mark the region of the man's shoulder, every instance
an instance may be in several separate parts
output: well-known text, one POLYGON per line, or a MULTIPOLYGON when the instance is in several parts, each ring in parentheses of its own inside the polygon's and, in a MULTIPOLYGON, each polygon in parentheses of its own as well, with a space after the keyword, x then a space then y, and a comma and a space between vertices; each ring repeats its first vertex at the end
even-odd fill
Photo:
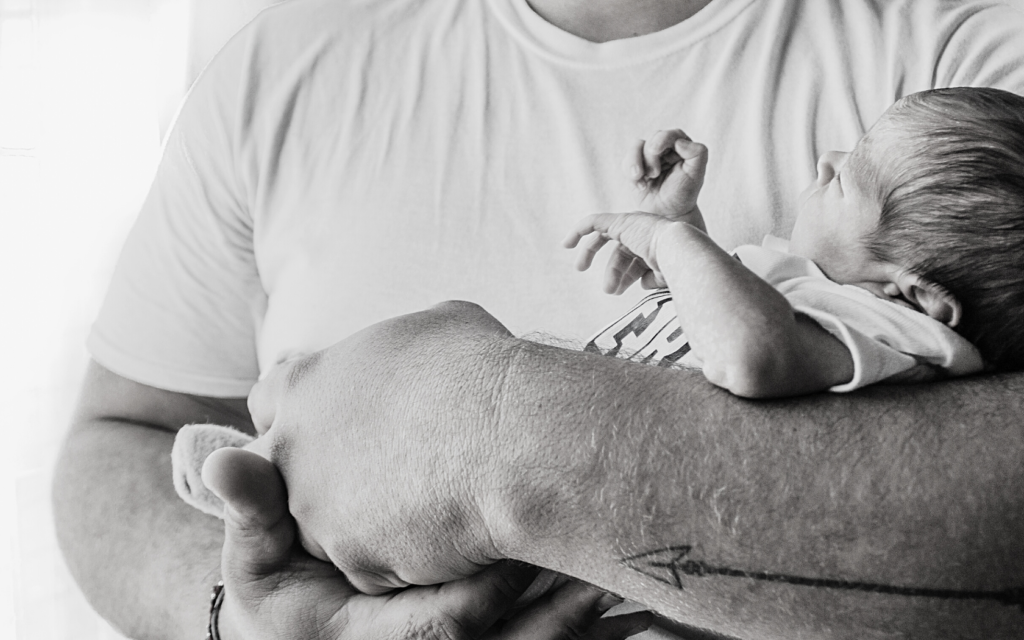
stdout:
POLYGON ((349 74, 378 76, 385 73, 398 62, 418 57, 430 47, 467 35, 478 40, 486 39, 488 24, 486 3, 463 0, 288 0, 266 8, 237 33, 220 55, 228 72, 283 87, 305 84, 313 76, 329 76, 342 86, 349 74))

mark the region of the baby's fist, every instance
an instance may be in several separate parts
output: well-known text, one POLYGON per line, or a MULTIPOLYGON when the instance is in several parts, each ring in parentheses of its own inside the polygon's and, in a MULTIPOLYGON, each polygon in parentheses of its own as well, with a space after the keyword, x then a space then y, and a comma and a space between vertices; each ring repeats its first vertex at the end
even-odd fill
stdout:
POLYGON ((683 220, 703 230, 704 226, 697 209, 697 199, 704 180, 709 152, 705 145, 693 141, 680 129, 659 131, 648 140, 636 140, 627 154, 624 164, 631 179, 642 193, 640 204, 641 210, 678 220, 683 220))

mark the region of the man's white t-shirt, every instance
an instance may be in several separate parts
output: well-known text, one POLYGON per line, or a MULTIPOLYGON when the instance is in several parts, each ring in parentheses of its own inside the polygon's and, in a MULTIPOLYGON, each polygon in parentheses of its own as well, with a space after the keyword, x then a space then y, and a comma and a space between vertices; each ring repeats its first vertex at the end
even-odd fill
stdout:
MULTIPOLYGON (((985 363, 976 347, 949 327, 920 312, 880 298, 857 286, 840 284, 829 279, 812 260, 788 252, 788 241, 768 235, 760 246, 742 244, 733 253, 747 268, 781 293, 797 313, 808 316, 842 343, 850 352, 853 364, 853 376, 849 381, 829 388, 834 392, 847 392, 883 381, 920 382, 947 376, 963 376, 981 371, 985 363)), ((646 296, 623 316, 600 330, 583 348, 588 351, 663 366, 675 365, 702 369, 703 360, 692 350, 680 324, 671 292, 667 289, 660 289, 646 296)))
POLYGON ((628 302, 601 293, 599 273, 578 274, 559 240, 578 218, 588 213, 633 210, 637 196, 619 166, 630 140, 677 126, 711 149, 701 204, 711 236, 727 249, 774 234, 788 237, 796 196, 813 178, 816 157, 828 149, 850 149, 871 123, 898 97, 918 90, 955 85, 995 86, 1024 94, 1024 14, 996 2, 952 0, 716 0, 690 19, 655 34, 600 44, 585 41, 547 24, 522 0, 293 0, 266 10, 229 42, 192 88, 167 142, 158 175, 126 245, 88 345, 96 361, 122 376, 163 389, 212 396, 244 396, 261 372, 292 356, 319 350, 377 321, 453 298, 478 301, 516 334, 540 331, 583 342, 599 318, 614 317, 628 302))

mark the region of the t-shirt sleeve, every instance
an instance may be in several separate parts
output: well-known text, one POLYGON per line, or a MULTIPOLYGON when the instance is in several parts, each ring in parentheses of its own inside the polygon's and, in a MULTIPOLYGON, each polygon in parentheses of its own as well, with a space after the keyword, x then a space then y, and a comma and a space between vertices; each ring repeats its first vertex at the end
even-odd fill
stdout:
POLYGON ((95 361, 118 374, 144 384, 172 391, 218 397, 244 397, 258 376, 256 338, 267 301, 256 268, 253 246, 253 224, 244 183, 237 170, 238 132, 245 119, 246 37, 236 36, 201 75, 187 97, 166 142, 155 179, 121 253, 104 302, 86 343, 95 361))
POLYGON ((945 325, 919 312, 879 298, 859 287, 839 284, 828 279, 811 260, 788 253, 788 242, 767 236, 762 246, 745 245, 737 248, 735 253, 744 265, 778 290, 787 300, 796 312, 809 317, 844 344, 850 352, 854 366, 854 377, 846 383, 830 388, 835 392, 846 392, 882 381, 902 382, 923 381, 937 377, 966 375, 983 369, 982 358, 974 345, 945 325))
POLYGON ((794 283, 785 294, 795 311, 810 317, 849 349, 854 365, 854 375, 849 382, 829 388, 834 392, 847 392, 885 380, 905 382, 930 380, 936 377, 966 375, 983 369, 982 357, 972 344, 947 327, 924 314, 878 298, 866 291, 825 280, 815 281, 809 279, 803 283, 794 283))

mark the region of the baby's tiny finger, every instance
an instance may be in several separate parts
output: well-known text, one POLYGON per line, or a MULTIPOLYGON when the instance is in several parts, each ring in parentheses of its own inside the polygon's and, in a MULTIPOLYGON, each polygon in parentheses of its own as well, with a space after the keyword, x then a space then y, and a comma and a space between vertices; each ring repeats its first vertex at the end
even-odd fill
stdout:
POLYGON ((674 147, 675 152, 679 155, 681 159, 688 160, 695 159, 707 154, 708 150, 704 144, 688 140, 679 139, 675 142, 674 147))
POLYGON ((634 259, 632 255, 625 250, 620 245, 615 250, 607 263, 605 272, 604 291, 610 294, 617 295, 621 293, 621 286, 623 275, 628 272, 634 259))
POLYGON ((670 166, 678 161, 673 150, 675 141, 689 138, 681 129, 660 130, 644 145, 644 158, 647 165, 647 179, 656 179, 660 174, 664 164, 670 166), (670 157, 665 157, 667 152, 670 157))
POLYGON ((577 270, 581 271, 585 271, 591 267, 594 258, 603 246, 609 241, 608 237, 601 234, 595 234, 586 239, 583 244, 582 249, 577 258, 576 265, 577 270))
POLYGON ((595 232, 600 233, 604 233, 608 231, 613 223, 621 214, 607 213, 598 213, 588 215, 581 219, 576 225, 573 231, 581 237, 595 232))
POLYGON ((637 281, 641 279, 646 273, 650 272, 649 268, 645 261, 639 258, 634 258, 632 262, 627 268, 620 280, 618 294, 622 294, 637 281))
POLYGON ((577 231, 571 231, 562 241, 562 245, 564 248, 571 249, 575 248, 579 242, 586 234, 582 234, 577 231))
POLYGON ((636 139, 631 144, 623 160, 622 166, 624 173, 628 176, 631 181, 638 184, 643 182, 646 169, 644 162, 644 153, 643 155, 645 141, 642 139, 636 139))
POLYGON ((644 274, 641 279, 641 286, 645 289, 654 289, 663 288, 667 286, 665 282, 652 270, 644 274))

